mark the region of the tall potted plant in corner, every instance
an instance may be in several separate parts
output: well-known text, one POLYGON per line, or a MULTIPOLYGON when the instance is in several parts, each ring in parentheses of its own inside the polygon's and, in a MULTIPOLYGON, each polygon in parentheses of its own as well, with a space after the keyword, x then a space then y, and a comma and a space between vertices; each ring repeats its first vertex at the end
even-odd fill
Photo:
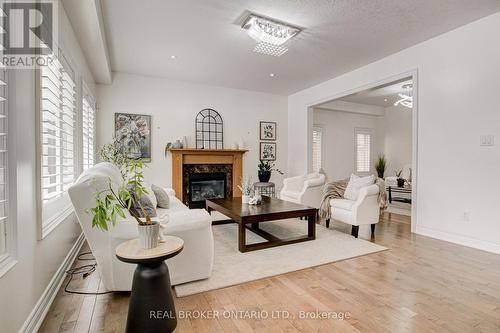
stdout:
POLYGON ((144 163, 141 159, 137 160, 128 159, 125 152, 121 150, 115 139, 113 142, 103 147, 100 151, 100 155, 103 160, 114 164, 120 168, 123 180, 122 184, 112 184, 110 178, 104 189, 96 190, 95 197, 95 207, 88 209, 93 216, 92 223, 92 227, 96 227, 104 231, 109 231, 109 223, 114 226, 118 217, 126 218, 125 210, 138 222, 139 237, 142 247, 146 249, 153 248, 158 245, 159 231, 159 225, 158 221, 154 221, 142 202, 143 198, 148 192, 143 183, 144 179, 143 172, 144 163))
POLYGON ((384 154, 379 154, 376 161, 375 168, 377 172, 378 177, 383 179, 384 178, 384 174, 387 168, 387 162, 384 154))
POLYGON ((270 179, 272 174, 272 171, 275 171, 282 175, 283 175, 283 172, 276 168, 275 169, 275 164, 268 161, 260 160, 259 164, 258 165, 258 177, 260 182, 269 182, 270 179))

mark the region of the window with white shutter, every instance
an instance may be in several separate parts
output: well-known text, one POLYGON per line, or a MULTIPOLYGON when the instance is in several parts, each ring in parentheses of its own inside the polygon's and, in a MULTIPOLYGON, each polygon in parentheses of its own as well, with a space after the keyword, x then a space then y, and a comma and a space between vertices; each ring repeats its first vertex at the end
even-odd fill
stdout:
POLYGON ((371 156, 372 134, 372 130, 368 129, 355 129, 355 158, 356 172, 361 173, 369 173, 371 169, 371 156))
POLYGON ((312 171, 314 172, 318 172, 322 167, 322 145, 323 131, 321 127, 315 126, 313 127, 312 150, 312 162, 313 167, 312 171))
POLYGON ((75 178, 75 140, 74 135, 75 131, 76 89, 74 80, 55 57, 50 65, 41 67, 41 99, 40 103, 41 135, 41 197, 44 204, 62 196, 73 182, 75 178))
POLYGON ((39 120, 39 144, 40 160, 38 169, 39 179, 39 200, 38 204, 39 224, 39 238, 42 239, 52 231, 58 224, 66 219, 73 210, 67 191, 73 183, 80 168, 76 146, 80 142, 76 137, 76 100, 76 89, 74 73, 63 54, 59 51, 60 59, 52 54, 46 55, 54 61, 46 61, 48 65, 39 67, 39 112, 37 116, 39 120))
POLYGON ((82 121, 83 145, 83 150, 82 148, 83 156, 83 171, 91 167, 95 164, 95 107, 95 101, 89 93, 85 92, 83 97, 82 110, 83 114, 82 121))
MULTIPOLYGON (((9 147, 11 152, 15 150, 15 141, 10 139, 14 132, 9 129, 9 123, 11 120, 9 116, 9 104, 12 106, 9 102, 9 76, 12 72, 8 70, 1 60, 3 57, 3 47, 4 39, 8 32, 8 27, 4 27, 4 29, 0 35, 0 132, 0 277, 16 264, 17 247, 16 226, 15 211, 15 207, 12 207, 14 201, 9 199, 16 198, 14 194, 16 189, 15 182, 15 167, 9 169, 9 165, 15 165, 15 161, 13 161, 9 152, 9 147)), ((0 0, 0 6, 4 3, 0 0)))
POLYGON ((9 202, 8 187, 9 183, 8 170, 8 111, 7 105, 8 99, 8 82, 7 71, 4 65, 0 62, 0 262, 1 262, 8 257, 9 241, 9 202))

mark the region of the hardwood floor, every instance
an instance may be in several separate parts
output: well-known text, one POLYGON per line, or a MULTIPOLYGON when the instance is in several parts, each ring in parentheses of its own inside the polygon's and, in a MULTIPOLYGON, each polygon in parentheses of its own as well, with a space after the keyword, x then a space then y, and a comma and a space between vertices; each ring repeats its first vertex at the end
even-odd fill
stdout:
MULTIPOLYGON (((493 254, 410 233, 409 217, 386 213, 376 229, 374 242, 390 248, 386 251, 226 288, 175 299, 177 310, 183 312, 209 310, 232 315, 227 319, 220 315, 218 319, 180 318, 176 332, 500 332, 500 256, 493 254), (299 319, 300 311, 309 311, 310 316, 321 310, 331 316, 333 312, 350 314, 350 319, 299 319), (281 314, 280 319, 265 319, 266 312, 268 316, 281 314)), ((97 296, 68 295, 61 290, 53 304, 39 332, 124 332, 128 303, 128 293, 120 293, 97 296)), ((71 283, 70 288, 89 291, 102 290, 99 273, 95 273, 85 279, 77 278, 71 283)))

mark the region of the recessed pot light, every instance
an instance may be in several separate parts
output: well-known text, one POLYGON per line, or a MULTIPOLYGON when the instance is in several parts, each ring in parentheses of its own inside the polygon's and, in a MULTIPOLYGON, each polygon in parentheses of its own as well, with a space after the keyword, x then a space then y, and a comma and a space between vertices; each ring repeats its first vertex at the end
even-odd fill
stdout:
POLYGON ((275 74, 274 73, 270 73, 269 76, 271 77, 275 77, 275 74))
POLYGON ((385 97, 384 102, 387 102, 389 100, 386 98, 385 97))
POLYGON ((176 56, 175 55, 171 55, 170 58, 172 59, 176 59, 176 56))

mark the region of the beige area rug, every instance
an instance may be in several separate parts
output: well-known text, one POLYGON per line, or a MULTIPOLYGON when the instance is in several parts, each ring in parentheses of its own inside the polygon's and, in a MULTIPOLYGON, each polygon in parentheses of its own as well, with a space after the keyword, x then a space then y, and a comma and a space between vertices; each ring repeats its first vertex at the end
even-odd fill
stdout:
MULTIPOLYGON (((175 286, 176 296, 181 297, 277 275, 355 257, 386 250, 387 248, 361 239, 357 239, 349 235, 317 225, 316 230, 316 240, 244 253, 239 252, 237 242, 238 237, 236 224, 213 225, 215 248, 214 264, 212 276, 208 279, 197 281, 175 286)), ((261 228, 280 238, 298 236, 307 234, 307 222, 297 219, 290 219, 271 222, 261 223, 261 228)), ((247 243, 252 243, 264 241, 261 237, 247 230, 247 243)))

